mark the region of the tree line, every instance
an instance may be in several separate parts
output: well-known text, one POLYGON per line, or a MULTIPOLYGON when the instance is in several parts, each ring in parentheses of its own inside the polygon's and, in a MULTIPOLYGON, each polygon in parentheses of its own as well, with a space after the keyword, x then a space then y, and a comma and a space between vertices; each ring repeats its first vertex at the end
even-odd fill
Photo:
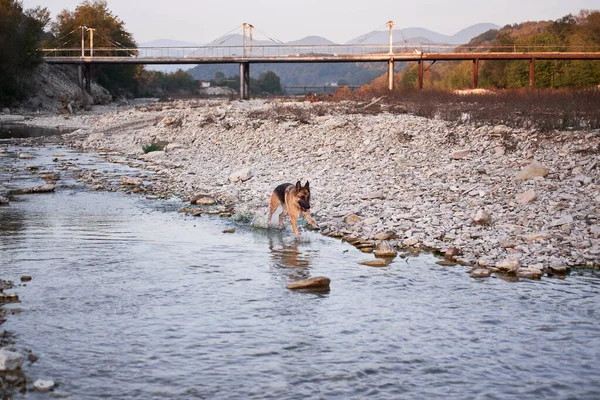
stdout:
MULTIPOLYGON (((469 44, 460 47, 456 49, 463 52, 476 51, 510 52, 515 51, 538 51, 542 46, 544 51, 564 52, 569 51, 600 51, 600 11, 583 10, 577 15, 570 14, 555 21, 528 22, 517 24, 507 25, 498 30, 490 30, 471 40, 469 44)), ((600 82, 600 63, 596 60, 535 60, 536 88, 587 88, 597 86, 600 82)), ((478 86, 501 89, 511 89, 529 87, 529 61, 520 61, 494 60, 480 62, 478 86)), ((424 86, 428 88, 443 89, 459 89, 470 88, 472 83, 472 61, 453 62, 449 61, 437 63, 428 68, 424 75, 424 86)), ((417 88, 418 65, 412 64, 394 77, 398 88, 417 88)), ((369 84, 372 89, 379 89, 387 85, 387 77, 381 76, 369 84)))
MULTIPOLYGON (((0 106, 7 106, 26 99, 34 90, 31 77, 43 60, 38 48, 77 48, 81 46, 81 26, 94 28, 94 48, 117 47, 131 48, 137 46, 132 34, 125 29, 125 23, 109 9, 106 0, 85 0, 72 11, 65 9, 52 20, 48 8, 38 7, 26 10, 20 0, 0 0, 0 106)), ((199 89, 199 82, 186 72, 182 70, 172 73, 148 70, 141 65, 94 65, 93 70, 93 79, 110 91, 113 96, 133 97, 138 96, 158 96, 176 94, 197 94, 199 89)), ((279 77, 271 72, 251 81, 251 87, 255 93, 268 92, 273 93, 280 92, 279 77)))

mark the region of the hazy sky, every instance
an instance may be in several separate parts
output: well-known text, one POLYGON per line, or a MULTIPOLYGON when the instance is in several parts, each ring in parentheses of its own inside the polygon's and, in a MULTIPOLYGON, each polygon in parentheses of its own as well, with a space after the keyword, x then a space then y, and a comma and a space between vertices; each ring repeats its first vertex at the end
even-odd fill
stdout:
MULTIPOLYGON (((224 0, 220 1, 184 0, 108 0, 108 8, 123 21, 139 44, 157 39, 169 39, 200 43, 207 43, 248 21, 256 27, 254 34, 256 39, 267 39, 263 32, 272 38, 286 42, 312 35, 322 36, 337 43, 342 43, 380 27, 388 20, 393 20, 398 28, 423 27, 443 34, 452 35, 464 28, 477 23, 490 22, 501 26, 531 20, 554 20, 570 13, 578 14, 581 9, 600 9, 600 0, 454 0, 450 1, 434 0, 347 0, 343 1, 321 0, 301 0, 292 2, 284 0, 224 0)), ((50 9, 53 19, 62 9, 74 10, 81 0, 23 0, 24 7, 29 8, 39 5, 50 9)))

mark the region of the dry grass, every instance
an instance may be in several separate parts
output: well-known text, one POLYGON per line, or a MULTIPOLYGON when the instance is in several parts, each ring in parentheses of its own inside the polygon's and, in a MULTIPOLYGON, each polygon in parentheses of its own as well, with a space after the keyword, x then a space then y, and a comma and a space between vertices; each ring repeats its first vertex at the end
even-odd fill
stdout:
MULTIPOLYGON (((385 92, 385 106, 377 104, 360 111, 366 113, 386 112, 399 113, 409 113, 429 118, 439 118, 447 121, 460 122, 469 122, 478 125, 488 124, 495 125, 503 124, 515 128, 532 128, 544 132, 555 130, 583 130, 600 129, 600 90, 591 89, 587 90, 510 90, 498 91, 491 94, 458 94, 448 91, 426 90, 406 90, 390 94, 385 92)), ((365 102, 370 100, 374 94, 370 93, 367 98, 359 93, 352 94, 354 99, 365 102)))

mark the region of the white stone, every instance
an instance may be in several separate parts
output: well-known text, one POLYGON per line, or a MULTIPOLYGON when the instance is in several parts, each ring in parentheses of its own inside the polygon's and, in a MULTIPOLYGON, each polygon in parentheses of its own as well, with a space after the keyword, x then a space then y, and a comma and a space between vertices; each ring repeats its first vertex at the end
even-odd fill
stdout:
POLYGON ((244 168, 230 174, 228 178, 230 182, 244 182, 252 178, 253 174, 250 168, 244 168))
POLYGON ((0 352, 0 371, 12 371, 20 368, 23 363, 24 359, 23 355, 17 352, 7 351, 9 350, 2 349, 0 352))
POLYGON ((537 195, 534 189, 530 189, 526 191, 517 195, 515 199, 517 203, 522 204, 527 204, 531 202, 536 199, 537 195))
POLYGON ((549 173, 548 168, 538 162, 535 161, 525 167, 520 171, 516 174, 515 179, 519 181, 525 181, 539 177, 546 177, 549 173))
POLYGON ((52 380, 47 380, 37 379, 33 384, 34 388, 38 391, 42 392, 46 392, 51 390, 55 387, 55 382, 52 380))

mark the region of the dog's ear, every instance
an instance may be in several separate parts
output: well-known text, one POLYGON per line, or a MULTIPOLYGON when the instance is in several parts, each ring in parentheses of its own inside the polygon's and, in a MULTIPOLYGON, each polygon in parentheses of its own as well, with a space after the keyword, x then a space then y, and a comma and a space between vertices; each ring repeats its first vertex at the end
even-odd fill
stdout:
POLYGON ((304 187, 305 189, 309 189, 309 182, 307 179, 305 186, 304 187))
POLYGON ((300 191, 302 187, 301 184, 300 180, 299 182, 298 180, 295 186, 295 190, 298 191, 300 191))

